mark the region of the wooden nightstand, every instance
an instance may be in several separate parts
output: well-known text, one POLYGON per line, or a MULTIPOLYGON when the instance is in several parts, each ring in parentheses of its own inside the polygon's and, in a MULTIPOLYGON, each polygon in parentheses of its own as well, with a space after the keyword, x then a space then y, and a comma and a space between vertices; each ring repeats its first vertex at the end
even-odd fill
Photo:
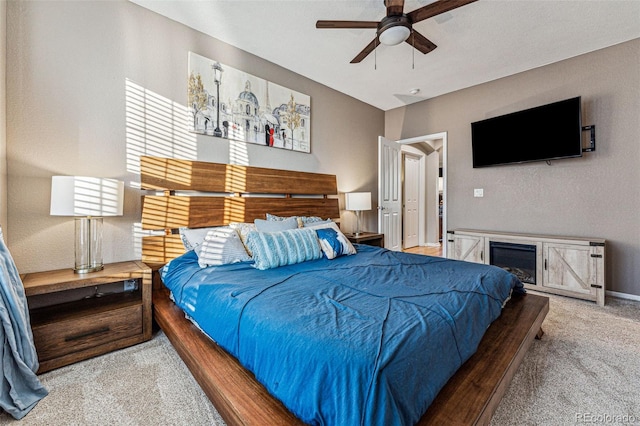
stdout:
POLYGON ((41 373, 150 339, 152 334, 151 287, 151 269, 140 261, 128 261, 105 265, 102 271, 75 275, 72 269, 66 269, 25 274, 21 275, 30 310, 31 325, 40 366, 37 373, 41 373))
POLYGON ((384 247, 384 234, 364 232, 362 232, 358 235, 352 234, 345 234, 349 241, 353 243, 363 244, 380 247, 384 247))

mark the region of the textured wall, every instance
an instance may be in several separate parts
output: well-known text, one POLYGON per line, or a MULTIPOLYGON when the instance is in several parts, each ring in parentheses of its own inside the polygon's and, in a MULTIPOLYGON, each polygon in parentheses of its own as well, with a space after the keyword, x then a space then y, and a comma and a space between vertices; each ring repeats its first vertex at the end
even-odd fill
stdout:
MULTIPOLYGON (((104 261, 108 262, 140 258, 135 226, 140 216, 140 191, 135 188, 138 181, 135 160, 141 153, 201 159, 205 161, 234 162, 259 166, 337 174, 339 191, 367 190, 377 193, 377 137, 384 132, 384 112, 126 1, 92 2, 8 2, 8 53, 7 72, 8 130, 7 139, 9 202, 9 246, 21 272, 73 266, 74 235, 72 219, 49 216, 50 178, 56 174, 118 178, 125 181, 125 216, 104 219, 104 261), (187 66, 189 50, 311 96, 311 155, 189 134, 184 128, 187 118, 184 113, 187 95, 187 66)), ((369 214, 367 225, 375 228, 375 217, 369 214)))
POLYGON ((6 2, 1 0, 0 5, 0 98, 0 226, 7 234, 7 194, 6 139, 6 2))
MULTIPOLYGON (((448 229, 463 228, 585 237, 607 238, 607 279, 610 290, 640 296, 640 114, 640 38, 625 43, 405 107, 387 111, 385 118, 385 134, 391 138, 407 138, 444 131, 448 132, 448 229), (582 158, 553 161, 550 166, 543 162, 476 169, 472 168, 470 123, 487 118, 576 96, 582 96, 583 125, 596 124, 597 151, 585 154, 582 158), (473 198, 473 188, 484 188, 484 198, 473 198)), ((539 128, 526 130, 538 132, 541 138, 545 137, 544 122, 539 128)))

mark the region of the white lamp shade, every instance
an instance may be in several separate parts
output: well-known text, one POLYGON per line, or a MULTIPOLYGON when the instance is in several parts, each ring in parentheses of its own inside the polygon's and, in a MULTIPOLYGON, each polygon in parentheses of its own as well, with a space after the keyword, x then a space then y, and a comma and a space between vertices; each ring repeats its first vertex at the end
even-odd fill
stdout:
POLYGON ((371 192, 353 192, 345 194, 345 209, 347 210, 358 211, 371 210, 371 192))
POLYGON ((405 41, 409 37, 410 33, 410 29, 404 26, 396 26, 388 28, 379 35, 379 39, 380 43, 390 46, 397 45, 405 41))
POLYGON ((51 196, 50 215, 59 216, 94 216, 98 217, 109 216, 123 216, 124 182, 112 179, 103 178, 72 176, 52 176, 51 196))

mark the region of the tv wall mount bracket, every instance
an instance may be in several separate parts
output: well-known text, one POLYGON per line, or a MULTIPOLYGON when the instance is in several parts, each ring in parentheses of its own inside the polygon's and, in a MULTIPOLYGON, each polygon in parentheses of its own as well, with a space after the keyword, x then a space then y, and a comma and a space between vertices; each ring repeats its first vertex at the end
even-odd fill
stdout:
POLYGON ((587 148, 583 148, 581 152, 592 152, 596 150, 595 126, 595 125, 590 125, 588 126, 584 126, 580 129, 584 132, 590 131, 589 141, 589 145, 587 148))

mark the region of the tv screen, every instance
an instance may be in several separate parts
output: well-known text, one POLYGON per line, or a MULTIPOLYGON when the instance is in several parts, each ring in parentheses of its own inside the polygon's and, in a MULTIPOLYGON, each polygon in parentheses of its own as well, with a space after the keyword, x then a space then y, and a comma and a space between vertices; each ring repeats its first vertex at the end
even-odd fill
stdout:
POLYGON ((581 97, 577 97, 477 122, 471 123, 473 168, 505 164, 549 160, 572 157, 578 157, 582 155, 581 122, 581 97))

